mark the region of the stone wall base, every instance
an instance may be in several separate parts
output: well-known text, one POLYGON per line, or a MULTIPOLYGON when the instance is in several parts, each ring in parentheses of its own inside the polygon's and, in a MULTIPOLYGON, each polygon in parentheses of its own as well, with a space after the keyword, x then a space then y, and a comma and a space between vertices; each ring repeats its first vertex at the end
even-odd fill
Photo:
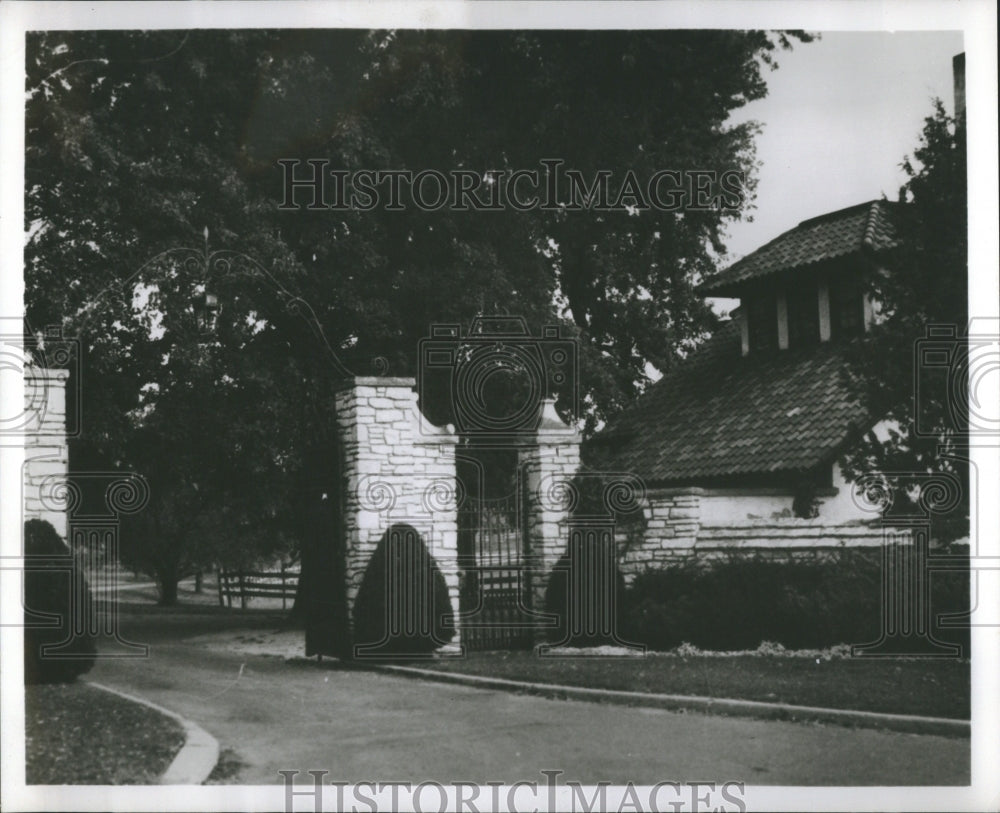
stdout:
POLYGON ((695 562, 710 563, 738 557, 761 557, 778 561, 803 561, 833 559, 846 550, 862 549, 874 552, 879 551, 892 532, 882 526, 878 518, 840 522, 822 517, 811 519, 784 518, 750 519, 728 523, 714 522, 704 514, 706 491, 698 488, 660 489, 652 493, 644 506, 645 528, 640 539, 628 539, 619 535, 620 567, 627 583, 640 572, 695 562))

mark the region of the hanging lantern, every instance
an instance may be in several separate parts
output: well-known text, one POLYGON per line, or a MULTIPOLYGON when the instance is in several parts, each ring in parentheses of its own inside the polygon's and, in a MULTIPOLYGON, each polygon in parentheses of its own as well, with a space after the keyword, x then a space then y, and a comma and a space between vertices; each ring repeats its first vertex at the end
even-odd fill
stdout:
POLYGON ((207 291, 197 299, 195 306, 195 310, 199 334, 204 335, 208 335, 215 332, 219 310, 218 299, 216 295, 207 291))

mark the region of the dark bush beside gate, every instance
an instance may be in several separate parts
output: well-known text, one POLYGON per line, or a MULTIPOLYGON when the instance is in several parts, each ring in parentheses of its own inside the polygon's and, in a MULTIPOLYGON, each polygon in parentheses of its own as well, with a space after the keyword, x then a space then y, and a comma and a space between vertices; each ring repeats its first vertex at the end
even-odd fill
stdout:
POLYGON ((354 606, 354 653, 356 657, 390 657, 402 655, 424 655, 451 641, 455 634, 454 617, 445 579, 416 529, 406 524, 398 524, 391 527, 380 540, 365 571, 354 606))
MULTIPOLYGON (((614 610, 607 606, 612 598, 605 592, 610 585, 602 585, 596 590, 585 589, 587 593, 577 596, 571 595, 572 573, 572 560, 570 554, 565 554, 556 563, 547 582, 545 594, 545 611, 558 616, 556 627, 546 630, 546 638, 551 644, 578 647, 593 647, 605 645, 618 645, 624 642, 621 637, 621 619, 624 613, 625 583, 621 574, 615 566, 612 575, 615 583, 614 610), (584 630, 576 629, 581 619, 572 618, 581 611, 593 613, 596 618, 607 617, 613 619, 611 629, 597 629, 591 634, 584 630)), ((594 573, 585 575, 585 583, 590 587, 594 587, 594 573)))
MULTIPOLYGON (((882 605, 881 552, 845 551, 827 559, 779 561, 758 556, 736 556, 711 564, 694 562, 638 575, 626 593, 621 626, 626 637, 656 650, 669 650, 684 642, 709 650, 755 649, 762 641, 772 641, 790 648, 821 648, 839 644, 862 644, 876 641, 880 636, 882 605)), ((964 656, 968 657, 968 631, 946 628, 934 623, 934 617, 942 613, 968 610, 968 572, 934 572, 930 578, 933 635, 941 641, 962 644, 964 656)))
POLYGON ((92 668, 96 657, 96 638, 87 629, 80 635, 72 635, 78 614, 84 606, 92 607, 92 595, 86 580, 82 579, 82 593, 74 606, 72 586, 78 564, 52 525, 46 521, 34 519, 26 521, 24 528, 25 571, 24 576, 24 675, 26 684, 71 682, 92 668), (37 626, 46 620, 28 616, 28 610, 35 614, 51 614, 59 617, 56 626, 37 626), (69 642, 56 653, 42 654, 42 647, 56 645, 69 642))

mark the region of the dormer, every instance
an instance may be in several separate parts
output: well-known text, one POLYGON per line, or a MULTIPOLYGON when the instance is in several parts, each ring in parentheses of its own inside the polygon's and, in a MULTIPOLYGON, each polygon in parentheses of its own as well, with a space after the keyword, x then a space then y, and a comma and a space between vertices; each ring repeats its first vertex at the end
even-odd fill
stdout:
POLYGON ((742 355, 777 352, 848 339, 862 334, 872 325, 876 309, 866 290, 865 279, 872 270, 884 268, 887 253, 896 245, 895 232, 890 219, 895 204, 880 199, 806 220, 700 285, 699 291, 704 295, 740 299, 740 306, 733 316, 740 321, 742 355))

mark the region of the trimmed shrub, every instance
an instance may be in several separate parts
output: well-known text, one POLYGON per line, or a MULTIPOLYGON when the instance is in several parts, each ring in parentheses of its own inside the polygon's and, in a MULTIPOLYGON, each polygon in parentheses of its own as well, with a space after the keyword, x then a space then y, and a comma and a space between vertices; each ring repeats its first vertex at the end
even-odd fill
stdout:
MULTIPOLYGON (((827 559, 778 561, 758 556, 734 556, 716 563, 694 562, 638 575, 625 595, 622 630, 628 638, 656 650, 670 650, 685 641, 705 650, 754 650, 764 641, 774 641, 789 649, 822 648, 839 644, 864 644, 877 641, 881 635, 882 601, 882 574, 881 551, 844 551, 827 559)), ((936 624, 939 614, 968 610, 968 572, 937 573, 929 574, 929 585, 933 636, 942 642, 962 644, 964 656, 968 657, 968 631, 936 624)), ((913 653, 912 640, 903 649, 913 653)))
POLYGON ((26 522, 24 528, 25 571, 24 576, 24 671, 26 684, 70 682, 91 669, 96 657, 96 637, 87 630, 80 634, 73 634, 79 620, 78 614, 84 606, 93 608, 93 600, 88 584, 78 572, 79 564, 50 523, 36 518, 26 522), (79 577, 82 588, 78 603, 73 601, 72 583, 79 577), (48 621, 35 616, 49 613, 58 617, 57 626, 42 626, 48 621), (43 653, 43 647, 57 647, 57 652, 43 653))
POLYGON ((601 551, 597 542, 574 544, 556 563, 548 579, 545 592, 545 611, 558 617, 557 627, 547 630, 546 637, 550 643, 576 647, 591 647, 622 644, 621 625, 624 609, 625 585, 624 580, 610 551, 601 551), (612 579, 615 585, 614 602, 612 607, 609 592, 612 579), (611 568, 611 574, 601 571, 601 563, 611 568))
POLYGON ((365 571, 354 606, 354 653, 356 657, 388 657, 402 655, 426 655, 451 641, 455 634, 454 618, 445 580, 417 530, 408 524, 396 524, 389 528, 379 542, 365 571))

